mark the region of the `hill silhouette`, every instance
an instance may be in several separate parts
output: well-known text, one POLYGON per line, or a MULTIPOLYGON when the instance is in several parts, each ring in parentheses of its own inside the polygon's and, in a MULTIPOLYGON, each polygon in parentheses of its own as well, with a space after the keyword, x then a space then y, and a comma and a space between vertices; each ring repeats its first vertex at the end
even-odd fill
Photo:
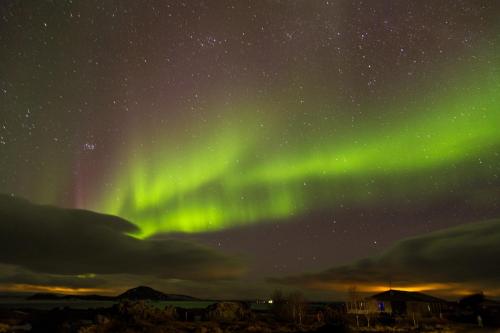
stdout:
POLYGON ((90 295, 71 295, 51 293, 37 293, 26 298, 29 300, 66 300, 70 299, 81 300, 106 301, 135 300, 169 301, 196 301, 200 299, 191 296, 175 294, 167 294, 146 286, 139 286, 128 290, 123 293, 116 296, 90 295))
POLYGON ((123 293, 115 297, 120 300, 126 299, 133 300, 145 300, 168 301, 194 301, 199 299, 189 296, 185 295, 171 294, 166 294, 149 287, 145 286, 141 286, 134 288, 130 289, 123 293))

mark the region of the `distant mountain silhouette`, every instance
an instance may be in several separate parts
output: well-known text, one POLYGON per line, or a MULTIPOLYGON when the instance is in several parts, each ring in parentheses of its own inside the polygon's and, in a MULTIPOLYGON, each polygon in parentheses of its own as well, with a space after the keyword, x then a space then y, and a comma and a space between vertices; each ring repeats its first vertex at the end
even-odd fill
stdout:
POLYGON ((26 298, 29 300, 57 300, 62 299, 63 295, 52 293, 37 293, 26 298))
POLYGON ((140 286, 135 288, 130 289, 116 297, 116 298, 120 300, 124 299, 135 300, 145 300, 168 301, 194 301, 199 299, 190 296, 173 294, 166 294, 146 286, 140 286))
POLYGON ((37 293, 26 298, 29 300, 67 300, 71 299, 80 300, 107 301, 134 300, 170 301, 197 301, 197 298, 185 295, 171 294, 166 294, 146 286, 140 286, 128 290, 117 296, 87 295, 69 295, 50 293, 37 293))
POLYGON ((70 295, 51 293, 37 293, 25 298, 28 300, 80 300, 103 301, 112 301, 117 300, 115 296, 92 295, 70 295))

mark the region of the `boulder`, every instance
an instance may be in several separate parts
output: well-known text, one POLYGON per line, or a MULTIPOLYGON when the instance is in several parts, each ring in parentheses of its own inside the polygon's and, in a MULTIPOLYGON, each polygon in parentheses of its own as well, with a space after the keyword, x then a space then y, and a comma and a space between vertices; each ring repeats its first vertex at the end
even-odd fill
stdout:
POLYGON ((124 301, 119 303, 116 307, 119 316, 130 322, 161 322, 167 320, 174 320, 178 318, 177 310, 175 307, 166 305, 164 309, 160 309, 143 301, 124 301))

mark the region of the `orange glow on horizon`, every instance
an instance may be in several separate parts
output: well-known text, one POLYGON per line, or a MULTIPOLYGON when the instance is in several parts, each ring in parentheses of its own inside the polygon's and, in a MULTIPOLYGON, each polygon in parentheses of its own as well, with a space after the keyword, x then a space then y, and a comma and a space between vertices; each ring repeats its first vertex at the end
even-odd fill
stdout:
POLYGON ((450 284, 434 283, 423 284, 407 285, 394 285, 390 286, 386 285, 371 284, 341 283, 315 282, 307 286, 313 289, 319 289, 334 290, 339 291, 346 290, 350 287, 355 286, 358 292, 380 292, 385 291, 391 289, 414 292, 428 291, 435 290, 448 290, 454 287, 450 284))
POLYGON ((42 285, 20 284, 12 284, 10 285, 1 285, 0 290, 4 291, 13 292, 45 292, 50 293, 71 294, 82 295, 94 293, 112 294, 116 291, 112 289, 98 288, 75 288, 60 286, 46 286, 42 285))
POLYGON ((398 285, 387 287, 389 286, 366 286, 366 291, 377 291, 381 292, 390 289, 412 292, 434 291, 437 290, 449 290, 452 286, 448 284, 434 283, 429 283, 427 284, 405 285, 398 285))
MULTIPOLYGON (((439 295, 454 297, 452 296, 464 296, 476 293, 483 289, 474 288, 473 286, 463 285, 455 283, 433 283, 411 284, 406 285, 402 284, 389 285, 352 283, 326 282, 310 282, 305 288, 328 291, 345 292, 351 287, 356 287, 356 291, 360 293, 378 293, 391 289, 412 292, 432 292, 439 295)), ((495 297, 500 296, 500 289, 485 289, 484 292, 489 296, 495 297)))

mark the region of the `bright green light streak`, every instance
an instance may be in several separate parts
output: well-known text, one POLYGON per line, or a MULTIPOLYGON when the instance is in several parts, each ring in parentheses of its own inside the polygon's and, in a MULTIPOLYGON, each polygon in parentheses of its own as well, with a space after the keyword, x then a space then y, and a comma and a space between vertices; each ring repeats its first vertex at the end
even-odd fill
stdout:
POLYGON ((310 153, 307 147, 302 147, 301 154, 294 154, 288 158, 273 160, 257 167, 251 171, 247 177, 231 179, 231 183, 265 183, 286 182, 314 177, 321 177, 348 174, 371 174, 407 172, 417 169, 433 168, 465 159, 478 152, 500 142, 500 91, 498 80, 495 85, 484 88, 471 95, 450 98, 436 106, 433 111, 419 110, 413 113, 426 115, 423 117, 409 120, 405 123, 391 124, 390 128, 368 129, 358 136, 354 135, 351 142, 342 144, 332 143, 310 153))
MULTIPOLYGON (((465 93, 452 94, 443 97, 431 106, 423 104, 410 112, 416 116, 377 127, 372 124, 356 129, 336 140, 310 140, 305 143, 289 147, 284 154, 274 154, 250 122, 233 124, 231 130, 207 136, 204 141, 178 149, 156 148, 149 151, 138 150, 126 169, 119 175, 103 211, 124 217, 136 223, 141 229, 137 237, 146 237, 159 232, 202 232, 219 230, 236 226, 287 218, 317 208, 327 207, 336 198, 335 185, 338 180, 347 177, 366 179, 379 176, 407 175, 467 161, 486 153, 500 144, 500 78, 493 74, 485 77, 480 86, 465 93), (309 182, 314 185, 307 188, 309 182)), ((365 193, 354 186, 350 196, 362 200, 369 200, 365 193)), ((404 183, 405 190, 410 191, 412 187, 404 183)))

